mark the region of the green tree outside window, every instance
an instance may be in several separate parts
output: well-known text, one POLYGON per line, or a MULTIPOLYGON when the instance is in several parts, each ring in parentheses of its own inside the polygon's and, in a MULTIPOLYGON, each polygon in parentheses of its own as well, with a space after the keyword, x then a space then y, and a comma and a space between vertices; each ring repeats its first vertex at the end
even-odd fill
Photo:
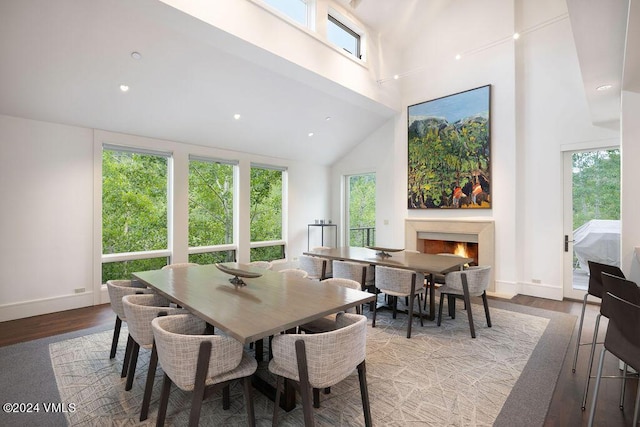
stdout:
MULTIPOLYGON (((250 212, 250 237, 252 242, 258 242, 282 239, 283 170, 255 167, 251 167, 250 212)), ((252 248, 250 257, 251 261, 270 261, 284 257, 283 245, 277 245, 268 247, 252 248)))

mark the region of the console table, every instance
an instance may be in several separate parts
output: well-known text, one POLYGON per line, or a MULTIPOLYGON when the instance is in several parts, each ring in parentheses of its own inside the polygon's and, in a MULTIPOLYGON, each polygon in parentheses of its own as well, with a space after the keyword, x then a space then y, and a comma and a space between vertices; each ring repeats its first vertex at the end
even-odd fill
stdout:
POLYGON ((324 229, 326 227, 334 227, 334 241, 337 246, 337 224, 329 224, 325 223, 323 224, 308 224, 308 250, 310 250, 310 230, 314 227, 320 227, 321 233, 321 242, 320 246, 325 246, 324 239, 324 234, 325 236, 324 229))

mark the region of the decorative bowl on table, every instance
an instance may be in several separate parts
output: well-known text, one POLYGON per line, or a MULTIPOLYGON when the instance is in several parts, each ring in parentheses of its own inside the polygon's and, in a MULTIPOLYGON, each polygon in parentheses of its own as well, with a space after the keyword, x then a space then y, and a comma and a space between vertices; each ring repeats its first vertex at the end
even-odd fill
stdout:
POLYGON ((228 280, 237 288, 238 287, 246 286, 246 283, 241 278, 256 278, 262 276, 262 274, 250 271, 239 269, 229 267, 219 263, 214 264, 221 272, 235 276, 228 280))
POLYGON ((383 257, 383 258, 390 257, 391 257, 391 253, 403 251, 404 249, 393 248, 389 248, 374 246, 366 246, 366 248, 377 251, 376 252, 376 256, 383 257))

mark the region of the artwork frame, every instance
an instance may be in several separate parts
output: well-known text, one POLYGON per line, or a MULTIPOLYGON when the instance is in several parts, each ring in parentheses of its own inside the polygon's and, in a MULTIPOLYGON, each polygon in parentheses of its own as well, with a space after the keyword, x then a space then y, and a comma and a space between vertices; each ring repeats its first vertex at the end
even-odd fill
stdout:
POLYGON ((408 151, 408 179, 407 183, 408 209, 492 209, 491 176, 491 85, 486 85, 412 105, 407 107, 408 151))

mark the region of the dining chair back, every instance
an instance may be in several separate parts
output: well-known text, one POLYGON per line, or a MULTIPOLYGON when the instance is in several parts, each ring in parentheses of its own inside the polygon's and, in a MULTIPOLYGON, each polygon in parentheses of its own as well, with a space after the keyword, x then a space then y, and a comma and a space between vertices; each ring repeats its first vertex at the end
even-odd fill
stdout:
POLYGON ((186 310, 170 306, 170 301, 162 296, 155 294, 145 294, 143 295, 129 295, 122 298, 122 302, 127 321, 129 334, 133 339, 133 346, 130 354, 127 378, 125 386, 126 392, 132 389, 140 347, 151 350, 151 354, 148 367, 147 377, 141 410, 140 421, 146 420, 151 397, 157 364, 157 352, 154 345, 153 331, 151 325, 152 319, 161 316, 189 313, 186 310))
POLYGON ((308 273, 302 269, 291 268, 289 269, 278 270, 280 271, 278 272, 286 276, 291 277, 308 278, 308 273))
POLYGON ((314 280, 323 280, 326 278, 328 261, 325 259, 317 257, 305 255, 301 255, 299 258, 299 268, 307 272, 308 274, 307 278, 314 280))
MULTIPOLYGON (((602 300, 599 313, 597 314, 592 338, 590 342, 580 343, 587 300, 589 295, 602 299, 604 291, 603 275, 610 275, 624 279, 624 273, 616 266, 608 265, 592 261, 587 261, 590 269, 588 291, 584 296, 577 337, 572 370, 574 373, 577 364, 578 352, 580 347, 586 345, 591 345, 588 359, 587 372, 583 394, 581 409, 586 410, 588 395, 593 368, 593 362, 595 358, 595 352, 600 325, 601 317, 609 318, 607 304, 602 300)), ((623 281, 622 283, 633 283, 623 281)))
POLYGON ((470 267, 463 270, 450 272, 445 275, 445 284, 440 289, 440 299, 437 325, 440 326, 442 317, 444 296, 448 296, 449 302, 448 307, 450 316, 455 320, 455 298, 463 298, 467 312, 470 331, 472 338, 476 338, 475 329, 472 312, 472 306, 470 302, 470 297, 478 296, 482 297, 488 327, 492 326, 486 293, 490 280, 491 270, 491 266, 478 266, 476 267, 470 267))
POLYGON ((271 262, 267 261, 254 261, 247 264, 256 267, 265 269, 270 270, 272 269, 273 265, 271 262))
MULTIPOLYGON (((636 372, 640 371, 640 289, 635 283, 607 273, 602 273, 603 295, 602 302, 603 310, 607 313, 609 320, 604 342, 604 347, 601 351, 588 425, 592 427, 594 420, 598 394, 601 380, 605 354, 610 352, 624 363, 621 393, 621 410, 624 396, 627 366, 631 366, 636 372)), ((639 381, 636 396, 632 426, 637 426, 640 407, 640 383, 639 381)))
POLYGON ((163 270, 167 270, 180 268, 184 268, 193 266, 197 266, 200 264, 188 262, 183 262, 185 263, 175 263, 166 265, 160 269, 163 270))
POLYGON ((372 426, 367 382, 365 358, 366 350, 367 320, 365 316, 347 313, 339 313, 336 319, 338 330, 316 334, 284 334, 273 337, 273 358, 269 364, 269 370, 277 376, 276 394, 273 417, 273 425, 277 425, 278 406, 284 378, 298 383, 301 394, 305 426, 314 426, 314 419, 311 400, 312 388, 319 389, 333 386, 347 378, 354 370, 358 370, 365 425, 372 426))
MULTIPOLYGON (((114 330, 110 352, 110 359, 115 358, 122 322, 127 322, 122 303, 122 298, 127 295, 140 294, 149 294, 154 292, 143 285, 135 281, 129 280, 109 280, 106 284, 112 310, 116 315, 114 330)), ((133 343, 130 336, 127 341, 123 366, 121 373, 121 377, 125 377, 128 364, 131 347, 133 343)))
MULTIPOLYGON (((325 278, 329 278, 332 277, 333 273, 332 268, 332 262, 331 260, 327 260, 326 270, 325 274, 325 278)), ((315 252, 319 251, 332 249, 331 247, 325 246, 317 246, 310 249, 315 252)))
MULTIPOLYGON (((588 289, 583 298, 582 307, 579 323, 578 332, 578 336, 576 343, 572 368, 572 373, 576 371, 577 360, 580 347, 587 345, 592 345, 592 352, 591 361, 593 358, 593 339, 588 342, 580 342, 581 338, 586 306, 589 295, 602 300, 603 286, 601 277, 603 272, 624 278, 624 274, 619 267, 596 262, 594 261, 588 261, 589 273, 588 289)), ((597 337, 599 326, 599 318, 598 316, 596 329, 594 331, 594 336, 597 337)), ((586 401, 583 401, 583 408, 584 408, 586 401)), ((589 366, 589 377, 591 370, 589 366)))
MULTIPOLYGON (((413 320, 413 312, 414 302, 417 296, 425 293, 424 282, 424 274, 413 271, 389 267, 380 266, 376 267, 375 286, 379 291, 388 295, 391 301, 393 312, 393 318, 396 319, 398 297, 408 297, 408 311, 409 319, 407 327, 407 338, 411 338, 411 331, 413 320)), ((424 326, 423 321, 421 304, 418 297, 418 307, 421 326, 424 326)), ((373 316, 372 327, 375 327, 377 314, 377 304, 374 304, 374 312, 373 316)))
POLYGON ((229 386, 233 380, 242 379, 247 417, 247 425, 255 426, 255 419, 251 389, 251 378, 257 367, 256 360, 244 352, 242 344, 233 338, 222 335, 202 335, 205 328, 205 322, 189 313, 172 316, 158 317, 151 321, 159 362, 164 372, 164 380, 157 422, 158 427, 164 425, 171 385, 175 384, 180 389, 194 392, 189 422, 189 426, 198 426, 202 403, 207 396, 221 388, 223 392, 223 408, 227 410, 230 406, 229 386))
MULTIPOLYGON (((330 315, 317 319, 299 326, 299 330, 308 333, 317 333, 326 332, 337 329, 337 325, 336 321, 337 313, 335 313, 330 315)), ((351 289, 360 290, 360 283, 354 280, 339 278, 331 278, 320 282, 328 286, 340 286, 351 289)), ((357 314, 361 314, 361 310, 360 306, 356 306, 355 309, 357 314)))

